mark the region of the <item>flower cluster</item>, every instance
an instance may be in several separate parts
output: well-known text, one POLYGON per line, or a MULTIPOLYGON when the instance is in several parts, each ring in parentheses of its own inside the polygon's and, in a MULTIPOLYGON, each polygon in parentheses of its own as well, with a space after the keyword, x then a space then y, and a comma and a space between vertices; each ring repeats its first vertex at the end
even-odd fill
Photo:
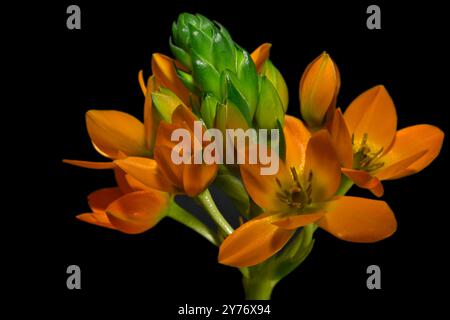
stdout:
MULTIPOLYGON (((388 237, 395 232, 397 225, 394 213, 385 201, 344 195, 353 185, 370 190, 377 197, 384 195, 382 181, 401 178, 420 171, 431 163, 439 154, 444 135, 439 128, 426 124, 411 126, 397 131, 397 117, 394 103, 383 85, 376 86, 362 93, 343 112, 336 107, 341 81, 338 67, 327 53, 323 53, 307 66, 300 81, 299 92, 301 119, 286 115, 289 99, 287 86, 280 72, 269 58, 271 44, 263 44, 251 54, 235 43, 226 29, 202 16, 183 13, 173 25, 170 46, 174 59, 159 53, 152 54, 151 75, 145 78, 142 70, 138 77, 144 98, 143 122, 124 112, 112 110, 89 110, 86 115, 86 125, 93 147, 109 161, 102 162, 63 160, 70 164, 86 168, 113 170, 118 187, 98 190, 89 195, 88 201, 92 211, 76 216, 82 221, 132 234, 143 232, 153 227, 164 217, 170 217, 191 228, 219 247, 218 262, 240 268, 248 298, 268 298, 274 285, 303 261, 312 248, 314 231, 319 227, 340 239, 353 242, 375 242, 388 237), (199 140, 194 133, 195 121, 201 121, 203 130, 214 128, 225 135, 228 129, 277 129, 280 133, 280 141, 269 141, 270 150, 276 150, 279 164, 276 174, 262 175, 260 170, 268 165, 259 161, 229 165, 203 162, 174 163, 172 155, 178 144, 172 133, 181 128, 191 133, 193 149, 201 153, 212 141, 199 140), (242 216, 240 226, 235 230, 218 210, 208 189, 213 183, 227 194, 242 216), (195 197, 219 227, 213 231, 173 201, 178 194, 195 197), (263 281, 269 283, 266 296, 255 291, 263 281)), ((257 139, 244 144, 244 150, 233 148, 234 156, 262 146, 257 139)), ((197 157, 194 151, 187 157, 197 157)))

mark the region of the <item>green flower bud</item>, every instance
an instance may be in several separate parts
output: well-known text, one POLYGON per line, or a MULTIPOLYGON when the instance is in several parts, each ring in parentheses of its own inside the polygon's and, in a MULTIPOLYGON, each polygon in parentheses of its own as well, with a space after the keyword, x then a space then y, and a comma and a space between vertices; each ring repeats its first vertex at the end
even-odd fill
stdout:
POLYGON ((250 113, 250 116, 252 119, 258 102, 258 77, 255 65, 249 53, 241 48, 236 49, 237 57, 236 59, 238 84, 237 85, 240 90, 245 98, 248 104, 250 113))
POLYGON ((153 104, 161 117, 164 121, 171 122, 172 114, 175 109, 180 105, 184 105, 184 104, 179 97, 175 95, 172 91, 166 88, 161 87, 160 90, 152 93, 152 98, 153 104))
POLYGON ((201 105, 201 116, 207 127, 210 128, 214 126, 214 123, 219 102, 213 95, 209 94, 207 94, 203 99, 201 105))
POLYGON ((199 93, 197 88, 195 85, 195 83, 192 75, 183 71, 179 69, 176 69, 177 74, 179 78, 182 82, 185 87, 189 90, 195 94, 197 94, 199 93))
POLYGON ((207 35, 212 36, 215 27, 213 23, 208 19, 198 14, 194 15, 187 13, 183 13, 178 16, 178 21, 172 25, 172 31, 174 39, 174 43, 180 48, 188 52, 189 53, 191 32, 189 28, 189 24, 197 29, 203 31, 207 35))
POLYGON ((272 129, 277 128, 277 121, 283 125, 284 121, 284 111, 282 102, 276 89, 271 82, 267 77, 263 76, 260 82, 260 94, 258 106, 256 111, 255 118, 256 123, 259 128, 272 129))
POLYGON ((178 61, 179 61, 185 66, 189 69, 192 69, 192 65, 191 58, 189 54, 189 53, 173 44, 172 38, 170 38, 169 41, 169 45, 172 52, 178 61))
POLYGON ((267 76, 267 78, 272 84, 275 88, 279 96, 282 103, 284 112, 286 112, 288 106, 289 98, 288 89, 285 80, 280 72, 273 64, 269 59, 263 65, 261 69, 261 75, 267 76))
POLYGON ((173 35, 170 44, 173 54, 187 68, 187 72, 179 72, 179 76, 187 88, 192 92, 198 95, 205 94, 213 95, 221 103, 225 105, 229 99, 241 112, 248 125, 251 124, 258 102, 258 77, 255 65, 248 52, 235 44, 228 32, 224 27, 200 15, 194 15, 183 13, 173 25, 172 30, 173 35))
POLYGON ((232 73, 228 71, 224 71, 221 76, 222 90, 222 96, 226 98, 227 102, 231 102, 235 106, 236 106, 248 125, 250 125, 252 121, 252 111, 245 96, 242 93, 237 87, 239 81, 236 76, 232 73))
POLYGON ((220 98, 220 74, 211 63, 200 56, 194 51, 191 51, 191 57, 193 66, 192 75, 197 87, 204 93, 211 93, 220 98))
POLYGON ((217 128, 225 135, 227 129, 236 129, 241 128, 247 130, 249 126, 239 110, 231 101, 226 104, 222 104, 218 105, 216 113, 215 126, 217 128))
POLYGON ((235 70, 236 52, 235 44, 228 32, 224 27, 219 24, 217 24, 219 27, 219 32, 216 32, 213 36, 212 53, 214 64, 218 70, 235 70))

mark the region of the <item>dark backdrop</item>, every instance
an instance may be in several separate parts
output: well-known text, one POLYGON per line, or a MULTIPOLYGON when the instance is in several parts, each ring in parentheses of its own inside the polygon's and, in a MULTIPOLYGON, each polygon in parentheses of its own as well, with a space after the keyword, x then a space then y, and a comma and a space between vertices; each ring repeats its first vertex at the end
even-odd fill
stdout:
MULTIPOLYGON (((448 56, 444 49, 445 27, 443 8, 437 5, 417 6, 407 2, 396 5, 375 1, 382 10, 382 30, 366 29, 366 8, 371 2, 350 3, 291 1, 254 2, 234 1, 167 1, 128 1, 119 3, 80 1, 46 5, 42 13, 45 18, 30 34, 37 37, 27 52, 36 71, 29 74, 27 81, 40 89, 27 103, 30 112, 27 118, 33 128, 28 149, 36 161, 31 170, 39 175, 32 181, 33 197, 32 223, 26 223, 35 231, 27 244, 26 260, 39 263, 38 277, 23 273, 27 283, 35 283, 39 293, 32 299, 47 297, 48 306, 55 300, 79 310, 88 307, 145 311, 151 319, 156 311, 166 311, 166 318, 175 313, 177 304, 238 301, 243 299, 240 272, 217 263, 217 250, 193 232, 166 218, 155 228, 141 235, 126 235, 83 223, 75 219, 76 214, 88 211, 86 195, 99 188, 114 186, 111 173, 73 167, 60 163, 63 158, 101 160, 90 144, 84 121, 84 113, 90 109, 118 109, 142 118, 143 98, 137 80, 137 73, 141 68, 149 75, 151 54, 155 52, 170 54, 168 43, 172 21, 182 12, 200 13, 223 24, 238 43, 250 52, 264 41, 273 43, 271 59, 283 74, 290 89, 289 114, 299 115, 298 83, 305 66, 325 49, 339 65, 342 79, 338 105, 344 108, 361 92, 377 84, 384 84, 394 99, 398 111, 399 128, 420 123, 429 123, 448 130, 448 56), (77 291, 66 290, 66 266, 78 264, 82 271, 82 289, 77 291), (81 6, 82 30, 66 30, 66 8, 73 2, 81 6)), ((425 307, 425 297, 433 297, 435 306, 439 306, 437 288, 445 288, 447 268, 447 188, 448 147, 445 141, 441 156, 423 172, 405 179, 385 183, 385 199, 390 205, 398 218, 399 229, 390 239, 374 244, 354 244, 340 241, 322 231, 317 231, 315 248, 303 265, 280 283, 273 292, 274 310, 295 313, 299 319, 301 310, 331 311, 340 315, 367 315, 379 310, 383 314, 392 308, 425 307), (366 287, 366 267, 372 264, 380 265, 382 289, 369 291, 366 287), (367 309, 358 314, 356 305, 367 309)), ((351 190, 351 194, 373 197, 368 192, 351 190)), ((20 287, 23 292, 29 291, 29 287, 20 287)))

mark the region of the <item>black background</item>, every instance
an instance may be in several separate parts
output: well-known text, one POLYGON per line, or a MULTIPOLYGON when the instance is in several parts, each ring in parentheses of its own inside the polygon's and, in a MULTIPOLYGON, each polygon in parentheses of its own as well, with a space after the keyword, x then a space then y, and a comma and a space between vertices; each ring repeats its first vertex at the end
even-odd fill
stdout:
MULTIPOLYGON (((15 235, 12 242, 27 242, 19 255, 32 267, 19 276, 26 283, 18 288, 23 292, 37 289, 32 299, 46 298, 45 308, 61 302, 78 310, 89 308, 116 310, 120 309, 146 312, 151 320, 156 312, 165 312, 167 319, 176 313, 176 306, 184 303, 237 302, 244 299, 239 271, 217 264, 217 249, 191 231, 168 219, 163 220, 157 227, 141 235, 127 235, 83 223, 75 219, 76 214, 88 211, 86 196, 94 190, 115 185, 111 173, 78 168, 62 164, 62 158, 103 160, 92 148, 85 128, 84 115, 88 109, 118 109, 141 118, 144 100, 137 81, 137 73, 141 68, 149 76, 151 55, 155 52, 170 54, 168 43, 172 23, 181 12, 200 13, 223 24, 238 43, 250 52, 263 42, 272 42, 271 59, 283 74, 290 89, 289 113, 299 116, 298 83, 305 66, 325 49, 340 67, 342 82, 338 105, 344 108, 361 92, 377 84, 384 84, 396 103, 400 128, 421 123, 436 125, 448 132, 448 55, 444 48, 446 38, 444 8, 429 2, 420 6, 406 2, 396 5, 376 1, 350 3, 291 1, 253 2, 235 1, 167 1, 90 2, 86 1, 67 2, 39 7, 41 16, 31 12, 37 22, 29 33, 25 64, 33 65, 25 80, 38 92, 25 96, 28 153, 33 160, 24 172, 37 175, 26 186, 33 192, 19 204, 31 233, 15 235), (70 291, 66 288, 66 267, 72 264, 80 265, 82 272, 82 289, 70 291), (366 7, 373 3, 380 5, 382 14, 382 30, 366 29, 366 7), (66 7, 77 3, 81 8, 82 30, 67 30, 66 25, 66 7)), ((274 311, 300 315, 301 311, 330 312, 338 316, 365 316, 377 311, 423 307, 432 311, 440 305, 438 289, 445 288, 448 276, 447 247, 447 182, 448 146, 446 140, 440 157, 423 172, 405 179, 385 183, 385 199, 395 212, 400 228, 390 239, 374 244, 354 244, 341 241, 319 230, 314 250, 301 267, 278 284, 272 295, 274 311), (382 272, 382 290, 368 290, 366 268, 372 264, 380 265, 382 272), (433 307, 424 301, 430 296, 433 307), (357 306, 365 308, 364 313, 359 313, 357 306)), ((349 194, 372 197, 368 192, 353 190, 349 194)))

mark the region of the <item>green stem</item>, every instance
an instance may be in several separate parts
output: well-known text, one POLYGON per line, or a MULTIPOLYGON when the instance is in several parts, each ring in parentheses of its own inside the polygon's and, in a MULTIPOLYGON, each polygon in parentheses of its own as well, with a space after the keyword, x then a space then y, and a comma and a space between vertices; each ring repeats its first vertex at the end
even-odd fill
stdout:
POLYGON ((183 208, 178 205, 173 201, 170 209, 167 216, 195 231, 206 239, 214 245, 218 247, 219 243, 214 233, 203 223, 183 208))
POLYGON ((304 237, 304 241, 302 245, 305 247, 309 245, 313 239, 314 232, 318 229, 318 225, 314 223, 311 223, 311 224, 304 226, 302 231, 305 233, 304 237))
POLYGON ((277 283, 300 265, 308 256, 312 249, 314 240, 313 237, 315 230, 319 227, 315 224, 310 224, 302 228, 302 231, 296 237, 284 250, 281 254, 273 257, 259 265, 251 268, 247 268, 244 273, 241 268, 243 276, 243 283, 245 294, 247 300, 270 300, 272 292, 277 283))
POLYGON ((248 300, 270 300, 273 289, 278 281, 265 279, 255 278, 249 278, 243 277, 243 284, 245 292, 245 298, 248 300))
POLYGON ((204 208, 215 222, 225 233, 227 235, 231 234, 234 230, 223 216, 217 207, 208 189, 204 189, 206 190, 204 191, 197 196, 197 198, 202 204, 204 208))
POLYGON ((340 185, 336 193, 336 195, 341 196, 346 194, 350 189, 353 185, 353 181, 346 176, 347 175, 342 175, 340 185))

